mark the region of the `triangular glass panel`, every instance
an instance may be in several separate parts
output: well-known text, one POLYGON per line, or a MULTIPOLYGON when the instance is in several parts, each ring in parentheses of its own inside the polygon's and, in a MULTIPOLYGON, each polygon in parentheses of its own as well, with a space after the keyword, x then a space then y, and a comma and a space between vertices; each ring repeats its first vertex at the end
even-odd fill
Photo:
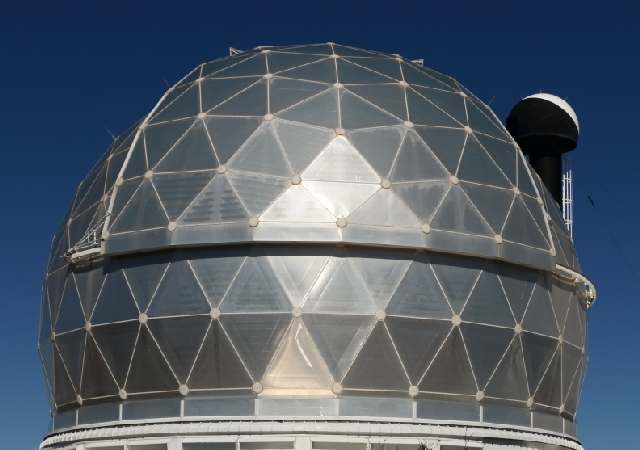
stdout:
MULTIPOLYGON (((518 156, 517 160, 518 170, 518 186, 520 191, 534 197, 538 196, 534 188, 530 173, 525 167, 526 163, 527 164, 521 152, 517 152, 518 156)), ((529 169, 533 175, 534 172, 533 168, 529 168, 529 169)))
POLYGON ((474 374, 480 390, 484 389, 489 379, 509 345, 514 335, 513 330, 499 327, 488 326, 472 323, 462 323, 460 327, 462 332, 469 355, 474 374))
POLYGON ((188 385, 190 389, 208 389, 241 388, 250 389, 252 385, 251 379, 218 321, 213 321, 208 331, 188 379, 188 385))
POLYGON ((583 359, 578 369, 570 387, 568 394, 565 395, 565 399, 564 403, 565 407, 565 411, 571 414, 575 415, 576 411, 578 405, 579 395, 581 391, 581 386, 583 381, 584 365, 584 359, 583 359))
POLYGON ((149 328, 160 348, 180 382, 184 384, 189 374, 208 328, 211 321, 210 317, 206 316, 194 316, 192 317, 177 317, 165 319, 155 319, 149 320, 148 324, 149 328))
POLYGON ((320 250, 314 251, 306 248, 304 253, 300 254, 294 250, 282 249, 281 250, 271 249, 268 257, 275 275, 288 294, 291 301, 294 306, 299 306, 327 264, 329 257, 320 250))
POLYGON ((270 112, 275 113, 285 109, 291 106, 299 103, 327 89, 325 84, 285 78, 274 78, 270 80, 269 89, 269 96, 270 112))
POLYGON ((286 312, 291 310, 291 304, 265 256, 253 256, 246 259, 220 306, 222 313, 247 313, 286 312))
POLYGON ((155 168, 155 172, 178 172, 182 171, 212 169, 218 166, 218 162, 214 153, 213 148, 203 121, 197 120, 194 124, 159 162, 155 168))
POLYGON ((319 54, 320 55, 331 55, 333 52, 333 48, 328 44, 311 44, 307 45, 298 45, 286 48, 282 48, 279 50, 289 53, 319 54))
POLYGON ((424 222, 429 222, 445 195, 449 189, 449 185, 448 181, 430 181, 426 182, 404 183, 394 185, 393 189, 404 201, 411 210, 424 222))
POLYGON ((302 180, 335 181, 361 183, 379 183, 380 179, 349 141, 340 135, 330 142, 330 143, 307 168, 302 174, 302 180))
POLYGON ((418 86, 413 88, 434 104, 444 111, 445 111, 459 122, 463 124, 467 124, 467 116, 464 98, 460 93, 447 91, 440 89, 425 88, 418 86))
POLYGON ((48 274, 46 279, 47 291, 47 296, 50 306, 52 323, 55 323, 58 313, 59 308, 65 288, 67 277, 71 277, 71 273, 66 269, 57 270, 48 274))
POLYGON ((474 137, 475 137, 501 170, 508 178, 512 185, 516 185, 517 176, 516 163, 518 149, 513 143, 495 139, 477 133, 474 137))
POLYGON ((210 307, 202 290, 195 277, 187 260, 179 260, 171 263, 164 275, 149 307, 148 312, 149 316, 154 317, 182 315, 207 314, 210 312, 210 307))
POLYGON ((142 326, 140 332, 131 361, 131 365, 128 373, 125 388, 128 393, 178 390, 178 383, 167 362, 159 350, 154 340, 146 326, 142 326))
POLYGON ((394 346, 383 322, 379 322, 374 329, 362 348, 345 377, 342 383, 345 388, 388 390, 409 390, 409 381, 394 346))
POLYGON ((451 323, 447 321, 390 317, 385 320, 389 332, 406 370, 412 385, 416 385, 451 330, 451 323))
MULTIPOLYGON (((172 87, 166 93, 164 97, 156 109, 158 111, 162 111, 177 98, 185 92, 191 86, 186 81, 177 86, 172 87)), ((197 68, 194 72, 200 72, 197 68)))
POLYGON ((267 73, 267 68, 265 55, 261 54, 257 54, 239 62, 236 64, 232 65, 225 69, 215 73, 215 77, 238 77, 263 75, 267 73))
POLYGON ((463 180, 481 184, 506 188, 511 190, 512 186, 511 183, 500 170, 484 149, 479 144, 475 137, 469 136, 465 144, 464 154, 463 154, 458 171, 458 177, 463 180))
POLYGON ((263 116, 268 112, 267 103, 267 84, 266 80, 261 80, 248 88, 210 110, 208 114, 217 115, 240 116, 263 116))
POLYGON ((429 264, 423 261, 414 261, 409 268, 396 290, 387 307, 387 314, 392 315, 439 319, 450 319, 452 315, 451 309, 437 281, 429 264))
POLYGON ((139 328, 139 322, 130 322, 93 327, 92 334, 119 386, 123 386, 126 377, 139 328))
POLYGON ((357 354, 372 330, 376 319, 372 316, 344 315, 308 314, 303 316, 305 324, 326 364, 332 373, 335 380, 342 380, 357 354))
POLYGON ((86 333, 84 330, 79 330, 72 332, 56 336, 56 345, 64 362, 66 368, 76 389, 79 390, 83 361, 85 345, 86 333))
POLYGON ((428 75, 425 70, 414 65, 403 62, 401 65, 405 81, 409 83, 430 88, 443 89, 449 89, 449 86, 428 75))
POLYGON ((140 256, 132 255, 127 257, 123 262, 123 269, 129 286, 140 311, 145 311, 168 265, 168 258, 164 255, 159 255, 145 254, 140 256))
MULTIPOLYGON (((139 188, 142 184, 143 178, 140 177, 132 180, 125 180, 121 186, 119 186, 115 192, 115 197, 111 211, 111 215, 112 221, 119 216, 123 209, 128 203, 133 195, 139 188)), ((65 247, 65 252, 66 250, 68 247, 65 247)))
POLYGON ((343 84, 370 84, 391 83, 397 81, 383 75, 359 66, 355 62, 344 59, 338 59, 337 63, 338 81, 343 84))
POLYGON ((562 332, 564 332, 565 325, 568 311, 572 303, 573 292, 572 288, 557 281, 553 282, 551 287, 552 291, 552 302, 557 320, 558 328, 562 332))
POLYGON ((83 327, 85 322, 84 317, 73 276, 69 276, 66 280, 64 291, 57 314, 57 318, 55 328, 56 333, 59 333, 83 327))
POLYGON ((515 335, 510 346, 493 375, 486 389, 486 394, 490 396, 501 398, 517 400, 526 400, 530 397, 527 381, 527 376, 521 342, 519 336, 515 335))
POLYGON ((558 233, 557 226, 556 228, 554 224, 550 224, 549 229, 556 253, 556 263, 566 267, 570 267, 569 259, 565 253, 565 251, 560 243, 558 233))
POLYGON ((252 56, 254 52, 243 52, 243 53, 229 57, 220 58, 209 62, 202 65, 202 71, 201 75, 202 77, 214 75, 226 68, 232 65, 237 64, 242 61, 252 56))
POLYGON ((402 120, 407 120, 407 112, 405 100, 404 90, 399 84, 385 84, 383 85, 353 85, 348 87, 348 90, 385 111, 402 120))
POLYGON ((53 346, 51 338, 52 336, 52 327, 48 303, 46 299, 43 299, 40 322, 38 340, 38 349, 42 360, 45 376, 49 382, 53 382, 53 346))
POLYGON ((155 228, 165 227, 168 221, 167 217, 158 199, 150 180, 145 179, 141 186, 135 193, 124 209, 116 219, 111 228, 112 233, 131 231, 136 231, 155 228))
POLYGON ((228 179, 244 206, 252 216, 258 216, 284 191, 290 186, 289 178, 277 177, 254 173, 244 173, 233 171, 229 171, 228 179))
POLYGON ((210 110, 251 85, 256 82, 259 78, 255 77, 248 77, 244 78, 210 78, 202 80, 201 84, 202 106, 202 110, 206 112, 210 110))
POLYGON ((458 128, 462 128, 464 125, 460 123, 430 102, 418 94, 411 90, 406 90, 407 103, 409 114, 409 120, 417 125, 440 126, 458 128))
MULTIPOLYGON (((126 158, 128 154, 128 148, 110 156, 106 179, 105 184, 105 192, 109 192, 114 185, 122 167, 126 158)), ((140 174, 147 170, 146 166, 143 166, 139 169, 141 170, 140 174)), ((139 141, 143 141, 144 135, 141 133, 138 139, 139 141)), ((147 156, 143 155, 144 162, 146 165, 146 157, 147 156)))
POLYGON ((511 265, 501 264, 499 276, 501 283, 510 305, 515 318, 516 322, 521 322, 538 277, 538 272, 511 265))
POLYGON ((190 253, 190 265, 206 295, 209 302, 213 308, 217 307, 236 275, 245 257, 241 250, 229 248, 216 248, 211 250, 207 249, 202 249, 198 250, 194 253, 190 253))
POLYGON ((168 214, 170 220, 175 221, 196 196, 209 182, 213 176, 213 171, 205 171, 203 172, 196 172, 169 174, 160 174, 154 175, 153 183, 158 193, 160 200, 168 214))
POLYGON ((394 79, 398 81, 402 80, 402 77, 400 69, 400 63, 396 60, 391 58, 381 57, 375 58, 357 58, 351 59, 347 58, 347 60, 380 74, 394 79))
POLYGON ((524 204, 521 196, 516 196, 502 234, 505 239, 510 241, 527 245, 535 248, 544 249, 549 249, 549 244, 543 233, 538 227, 524 204))
POLYGON ((67 373, 63 362, 58 352, 54 352, 54 386, 53 391, 56 405, 60 405, 77 401, 76 400, 76 393, 67 373))
POLYGON ((379 56, 379 53, 361 49, 355 47, 336 44, 333 44, 332 47, 335 54, 337 55, 349 57, 368 57, 379 56))
POLYGON ((220 164, 225 164, 228 159, 232 157, 235 153, 262 122, 262 118, 240 117, 206 117, 204 120, 211 140, 215 149, 216 154, 220 160, 220 164))
POLYGON ((453 309, 454 313, 459 314, 463 306, 466 302, 479 277, 480 273, 484 266, 484 261, 477 259, 465 258, 444 254, 433 254, 428 256, 437 279, 444 292, 445 296, 453 309))
POLYGON ((372 104, 360 98, 348 91, 341 91, 340 99, 341 103, 341 118, 342 126, 346 129, 351 129, 375 127, 379 126, 394 125, 401 123, 400 119, 392 115, 372 104))
POLYGON ((580 301, 576 296, 571 303, 571 305, 565 324, 564 332, 563 336, 565 340, 581 348, 584 340, 582 336, 581 318, 579 312, 580 305, 579 304, 580 301))
POLYGON ((427 127, 420 126, 414 128, 432 152, 447 169, 451 174, 456 173, 467 136, 464 130, 459 128, 449 128, 427 127))
POLYGON ((335 88, 331 88, 305 101, 278 113, 279 116, 288 120, 307 123, 328 128, 336 128, 339 126, 338 121, 338 90, 335 88))
POLYGON ((295 394, 306 395, 331 395, 332 377, 323 359, 306 329, 301 319, 293 319, 293 321, 277 352, 270 363, 262 381, 266 395, 284 394, 289 395, 295 394))
POLYGON ((331 84, 336 83, 336 69, 334 61, 330 59, 323 59, 323 60, 283 71, 277 74, 280 76, 294 79, 314 81, 324 83, 331 84))
POLYGON ((561 345, 562 355, 562 377, 563 393, 564 399, 568 395, 570 386, 573 381, 582 357, 582 352, 574 346, 563 342, 561 345))
POLYGON ((82 379, 80 387, 80 393, 83 398, 90 398, 108 396, 115 396, 118 392, 118 387, 104 360, 100 354, 96 345, 92 337, 87 335, 82 374, 82 379))
POLYGON ((113 271, 107 275, 100 295, 91 317, 92 324, 110 323, 128 320, 137 319, 139 314, 135 301, 122 271, 113 271))
POLYGON ((534 396, 534 402, 555 407, 559 407, 562 402, 561 357, 561 353, 558 347, 547 369, 546 370, 534 396))
POLYGON ((302 66, 306 64, 318 61, 321 57, 320 56, 301 54, 283 53, 276 51, 272 51, 267 54, 267 59, 270 73, 275 74, 279 72, 302 66))
POLYGON ((310 313, 339 314, 354 314, 361 315, 374 314, 376 306, 367 289, 360 275, 348 259, 334 258, 331 266, 323 271, 304 305, 304 311, 310 313))
POLYGON ((476 106, 474 102, 469 100, 467 96, 465 100, 467 108, 468 125, 475 131, 495 137, 499 139, 504 138, 508 139, 509 138, 503 129, 501 129, 498 125, 476 106))
POLYGON ((151 119, 151 123, 171 121, 196 116, 200 111, 199 87, 195 85, 187 90, 161 111, 159 112, 151 119))
POLYGON ((89 264, 85 267, 75 267, 73 275, 75 279, 82 306, 84 311, 87 311, 87 316, 89 316, 93 310, 96 303, 105 278, 105 274, 101 265, 95 265, 89 264))
POLYGON ((380 189, 379 184, 349 183, 340 183, 329 181, 308 181, 303 184, 335 217, 347 217, 356 209, 380 189))
POLYGON ((230 168, 242 171, 246 171, 266 174, 278 176, 290 176, 291 174, 288 164, 284 157, 283 152, 274 134, 273 127, 267 124, 261 127, 246 141, 229 162, 230 168))
POLYGON ((533 393, 536 389, 542 378, 558 347, 558 342, 554 339, 526 332, 521 334, 524 358, 527 371, 527 376, 529 384, 529 391, 533 393))
POLYGON ((274 123, 277 136, 291 165, 293 170, 298 173, 302 172, 309 164, 320 152, 335 136, 334 131, 312 126, 280 120, 276 120, 274 123))
POLYGON ((252 375, 253 380, 260 380, 269 362, 275 353, 289 325, 291 318, 290 314, 222 314, 221 319, 222 324, 245 366, 252 375))
POLYGON ((387 177, 404 136, 405 132, 403 128, 399 127, 381 127, 369 129, 352 131, 348 133, 348 138, 353 144, 358 151, 376 171, 379 176, 383 177, 387 177))
POLYGON ((106 165, 103 165, 102 169, 98 173, 94 175, 94 178, 84 195, 74 207, 74 215, 78 215, 81 211, 85 211, 89 207, 102 199, 105 192, 105 187, 106 165))
POLYGON ((508 213, 515 194, 512 189, 501 189, 482 185, 463 182, 461 185, 468 196, 484 218, 491 226, 495 234, 500 234, 508 213))
POLYGON ((378 226, 410 228, 420 228, 421 222, 416 216, 394 192, 388 189, 380 189, 363 204, 354 211, 349 217, 349 222, 357 224, 366 224, 378 226))
POLYGON ((179 224, 218 223, 231 222, 243 220, 248 217, 247 213, 242 203, 237 197, 235 192, 224 175, 216 175, 191 203, 178 219, 179 224))
POLYGON ((454 327, 443 345, 432 362, 419 385, 419 390, 424 391, 444 393, 465 394, 474 395, 477 391, 477 386, 472 372, 462 336, 458 328, 454 327))
POLYGON ((441 83, 444 89, 448 89, 456 92, 463 89, 457 81, 450 77, 427 67, 421 66, 420 65, 420 69, 434 79, 441 83))
POLYGON ((380 253, 380 250, 368 250, 362 249, 358 251, 354 249, 350 254, 351 261, 362 277, 365 284, 368 290, 379 309, 384 310, 389 302, 398 285, 404 276, 408 268, 412 261, 408 255, 403 251, 386 250, 380 253))
POLYGON ((539 333, 547 336, 558 337, 558 329, 556 325, 556 319, 552 307, 548 288, 537 282, 530 301, 527 307, 523 322, 523 328, 528 331, 539 333))
POLYGON ((536 224, 541 231, 546 234, 547 230, 547 222, 542 205, 535 199, 527 195, 522 195, 521 198, 523 199, 526 206, 528 210, 534 218, 536 224))
POLYGON ((476 284, 462 313, 462 320, 470 322, 513 327, 515 322, 509 306, 501 287, 497 275, 492 271, 485 270, 481 275, 476 284))
POLYGON ((273 203, 260 217, 260 221, 310 222, 336 222, 336 217, 317 199, 302 185, 293 185, 279 197, 273 203))
POLYGON ((425 181, 433 179, 445 179, 449 174, 414 131, 409 130, 406 134, 403 142, 400 148, 390 177, 392 181, 425 181))
POLYGON ((433 228, 446 231, 453 231, 461 233, 476 235, 493 236, 491 228, 478 212, 468 199, 463 190, 459 186, 453 185, 442 202, 442 203, 431 224, 433 228))

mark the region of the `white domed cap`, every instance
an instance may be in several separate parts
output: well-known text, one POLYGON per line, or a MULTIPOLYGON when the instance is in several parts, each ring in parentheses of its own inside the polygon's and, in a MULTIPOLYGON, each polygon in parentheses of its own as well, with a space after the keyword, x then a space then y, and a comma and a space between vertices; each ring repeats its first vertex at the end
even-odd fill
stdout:
POLYGON ((534 98, 545 100, 550 102, 561 108, 564 111, 571 117, 575 124, 579 133, 580 130, 579 123, 577 117, 577 115, 572 107, 563 99, 559 97, 552 94, 540 92, 526 97, 523 100, 534 98))

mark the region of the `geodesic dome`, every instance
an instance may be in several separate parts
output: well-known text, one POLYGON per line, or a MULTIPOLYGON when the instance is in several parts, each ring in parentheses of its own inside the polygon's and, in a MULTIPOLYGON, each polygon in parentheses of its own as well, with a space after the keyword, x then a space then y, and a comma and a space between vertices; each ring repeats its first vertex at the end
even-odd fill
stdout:
POLYGON ((383 417, 509 424, 573 435, 576 407, 585 364, 586 301, 575 280, 579 266, 560 211, 492 111, 455 80, 397 56, 332 44, 288 47, 266 47, 200 65, 168 91, 148 115, 116 141, 79 187, 66 219, 54 239, 45 286, 39 346, 56 413, 56 429, 122 420, 163 417, 236 416, 383 417))

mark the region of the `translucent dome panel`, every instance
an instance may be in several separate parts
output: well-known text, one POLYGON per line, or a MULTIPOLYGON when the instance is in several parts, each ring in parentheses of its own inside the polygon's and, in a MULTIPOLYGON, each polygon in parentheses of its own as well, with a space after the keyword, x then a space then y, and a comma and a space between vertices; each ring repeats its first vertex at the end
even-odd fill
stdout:
POLYGON ((584 366, 585 333, 585 308, 572 289, 542 272, 484 260, 401 250, 276 246, 241 246, 221 249, 194 249, 111 259, 106 265, 80 268, 62 267, 47 276, 39 347, 56 408, 165 392, 186 395, 201 392, 223 395, 329 397, 359 395, 433 399, 446 395, 465 402, 493 401, 527 409, 527 401, 546 411, 574 415, 584 366))
POLYGON ((519 150, 491 111, 453 79, 395 56, 324 43, 317 46, 273 47, 203 64, 168 91, 141 125, 126 140, 127 152, 96 171, 82 184, 70 224, 56 243, 63 251, 80 243, 89 230, 106 239, 106 252, 112 253, 204 243, 296 241, 370 243, 427 248, 495 257, 540 268, 553 268, 552 239, 530 171, 519 150), (100 209, 83 212, 96 195, 104 200, 100 209), (107 233, 103 237, 98 222, 107 219, 107 233), (99 194, 84 195, 96 181, 99 194), (110 171, 107 182, 100 181, 101 171, 110 171))

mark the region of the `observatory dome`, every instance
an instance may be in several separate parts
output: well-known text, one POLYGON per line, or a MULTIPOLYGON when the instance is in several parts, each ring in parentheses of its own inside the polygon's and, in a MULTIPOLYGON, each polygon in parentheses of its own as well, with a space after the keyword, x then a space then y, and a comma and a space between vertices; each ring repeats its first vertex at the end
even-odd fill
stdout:
POLYGON ((575 251, 558 207, 494 113, 456 80, 398 56, 329 43, 288 47, 263 47, 200 65, 166 92, 147 116, 116 140, 79 186, 63 224, 54 237, 45 281, 39 348, 52 398, 55 430, 112 422, 181 417, 370 417, 507 424, 573 436, 576 409, 585 363, 586 295, 575 251))

